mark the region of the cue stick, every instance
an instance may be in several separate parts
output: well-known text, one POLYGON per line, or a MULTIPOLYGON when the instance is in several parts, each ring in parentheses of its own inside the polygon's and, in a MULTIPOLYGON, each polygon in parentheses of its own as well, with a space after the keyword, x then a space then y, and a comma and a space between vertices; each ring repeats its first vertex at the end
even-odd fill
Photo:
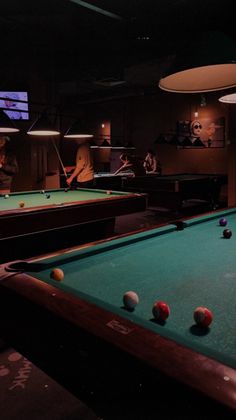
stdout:
POLYGON ((65 167, 60 156, 59 152, 54 140, 52 138, 52 143, 54 147, 56 152, 61 165, 65 176, 67 180, 68 176, 66 172, 65 167))

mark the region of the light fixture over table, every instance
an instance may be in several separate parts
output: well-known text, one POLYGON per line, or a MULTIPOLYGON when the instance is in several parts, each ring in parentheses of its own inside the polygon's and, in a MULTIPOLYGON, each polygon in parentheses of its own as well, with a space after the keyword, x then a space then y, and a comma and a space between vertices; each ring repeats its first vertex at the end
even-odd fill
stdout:
POLYGON ((13 121, 1 110, 0 111, 0 133, 2 133, 9 134, 19 132, 19 130, 15 125, 13 121))
POLYGON ((82 121, 76 120, 67 131, 64 136, 64 138, 72 139, 75 138, 92 138, 93 136, 90 129, 81 122, 82 121))
POLYGON ((219 32, 207 32, 200 35, 196 39, 181 46, 181 51, 176 56, 173 64, 164 77, 159 80, 159 87, 163 90, 176 93, 195 93, 215 91, 231 88, 236 86, 236 45, 234 41, 224 34, 219 32))
POLYGON ((55 126, 49 119, 47 114, 45 110, 39 117, 38 117, 32 125, 27 132, 27 134, 37 136, 52 136, 59 135, 60 133, 55 126))
POLYGON ((235 104, 236 102, 236 93, 232 93, 227 95, 221 96, 218 100, 221 102, 231 104, 235 104))

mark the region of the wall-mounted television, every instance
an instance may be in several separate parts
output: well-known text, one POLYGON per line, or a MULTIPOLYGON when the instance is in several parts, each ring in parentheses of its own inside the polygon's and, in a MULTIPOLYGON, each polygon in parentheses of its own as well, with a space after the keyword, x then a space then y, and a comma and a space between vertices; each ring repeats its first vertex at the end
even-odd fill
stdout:
POLYGON ((28 92, 24 91, 0 91, 0 109, 2 109, 7 115, 10 119, 17 120, 29 120, 29 111, 28 96, 28 92))

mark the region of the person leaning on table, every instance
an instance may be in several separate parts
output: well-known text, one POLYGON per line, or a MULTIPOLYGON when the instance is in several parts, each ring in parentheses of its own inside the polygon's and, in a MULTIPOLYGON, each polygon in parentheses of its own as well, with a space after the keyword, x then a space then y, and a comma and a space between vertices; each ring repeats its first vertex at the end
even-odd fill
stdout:
POLYGON ((116 171, 114 174, 115 175, 123 171, 130 170, 133 172, 134 176, 142 176, 146 174, 145 170, 141 161, 137 158, 128 154, 124 153, 123 152, 120 156, 120 160, 122 164, 116 171))
POLYGON ((72 182, 76 177, 76 187, 83 188, 88 188, 93 186, 94 174, 93 159, 91 151, 89 142, 85 139, 78 139, 77 142, 79 146, 78 147, 76 155, 76 165, 74 170, 66 181, 69 186, 70 186, 72 182))

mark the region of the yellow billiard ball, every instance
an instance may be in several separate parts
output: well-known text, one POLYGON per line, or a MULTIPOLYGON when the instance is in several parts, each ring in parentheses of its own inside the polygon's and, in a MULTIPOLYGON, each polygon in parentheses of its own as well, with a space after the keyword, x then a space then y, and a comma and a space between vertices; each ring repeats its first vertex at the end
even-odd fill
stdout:
POLYGON ((25 205, 26 204, 22 201, 20 202, 19 203, 19 207, 23 208, 25 205))
POLYGON ((62 281, 64 278, 64 273, 62 269, 58 268, 53 268, 50 274, 50 276, 51 278, 57 281, 62 281))

